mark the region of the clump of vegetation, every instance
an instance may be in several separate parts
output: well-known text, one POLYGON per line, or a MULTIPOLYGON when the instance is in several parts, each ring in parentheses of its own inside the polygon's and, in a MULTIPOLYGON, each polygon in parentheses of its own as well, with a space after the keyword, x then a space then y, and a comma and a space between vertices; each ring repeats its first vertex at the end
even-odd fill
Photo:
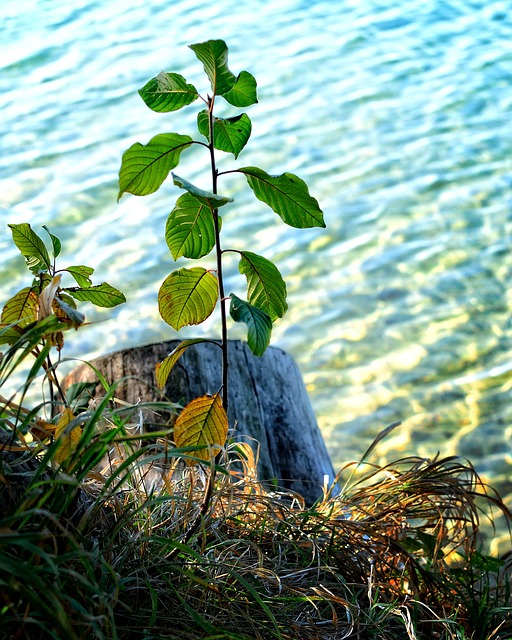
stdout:
MULTIPOLYGON (((220 305, 221 342, 222 360, 222 386, 216 394, 195 399, 183 409, 175 425, 174 438, 178 446, 204 444, 212 448, 224 446, 228 431, 228 334, 227 301, 232 320, 247 325, 247 341, 252 353, 260 357, 269 345, 273 322, 284 315, 287 309, 286 285, 277 267, 266 258, 251 251, 221 248, 222 219, 218 211, 234 200, 218 193, 218 184, 224 175, 243 175, 254 195, 268 206, 288 225, 297 228, 325 227, 323 213, 302 178, 287 172, 276 177, 257 167, 248 166, 220 171, 216 155, 218 151, 238 157, 250 139, 252 124, 247 112, 228 117, 216 116, 216 107, 219 101, 230 107, 245 108, 257 103, 256 79, 246 70, 235 76, 228 67, 228 48, 221 39, 190 46, 203 67, 212 91, 204 96, 181 75, 173 72, 162 72, 147 83, 139 92, 146 105, 157 113, 175 112, 199 100, 207 107, 197 114, 198 141, 179 133, 156 134, 146 145, 135 143, 123 155, 119 176, 119 198, 125 193, 143 196, 156 192, 179 163, 182 154, 194 146, 204 149, 207 159, 211 191, 207 191, 172 173, 174 184, 184 190, 168 217, 165 230, 165 239, 173 258, 201 259, 214 252, 214 268, 196 267, 176 269, 164 280, 158 295, 159 312, 164 321, 178 331, 185 326, 202 324, 220 305), (238 270, 247 280, 246 300, 232 293, 226 296, 224 284, 224 260, 227 254, 239 254, 238 270)), ((163 389, 174 365, 188 348, 206 340, 194 339, 184 341, 156 367, 156 383, 163 389)), ((199 454, 208 459, 208 449, 199 454)))
MULTIPOLYGON (((0 638, 113 639, 205 638, 210 640, 376 638, 383 640, 484 640, 512 638, 511 567, 505 560, 487 556, 479 546, 480 516, 485 505, 498 509, 510 523, 512 515, 494 490, 484 485, 470 464, 453 457, 430 460, 407 458, 382 467, 371 464, 371 447, 359 463, 348 463, 340 472, 335 491, 328 490, 313 506, 307 506, 299 495, 277 490, 270 492, 257 480, 255 454, 248 445, 227 441, 223 428, 228 391, 225 383, 214 401, 202 398, 203 408, 154 403, 151 408, 179 413, 178 426, 145 433, 141 407, 116 403, 116 388, 99 375, 105 393, 91 403, 86 382, 64 389, 59 376, 59 359, 66 331, 81 328, 85 321, 74 300, 110 306, 124 302, 124 296, 108 284, 92 285, 90 267, 56 268, 61 242, 48 231, 52 251, 28 224, 10 225, 14 240, 32 273, 33 282, 5 303, 0 318, 0 388, 7 389, 27 361, 30 367, 18 391, 0 399, 0 638), (29 404, 26 397, 38 380, 42 383, 42 401, 29 404), (190 420, 202 429, 199 441, 182 437, 190 420), (78 286, 62 286, 61 278, 68 273, 78 286), (211 413, 218 428, 206 428, 211 413)), ((166 235, 173 252, 179 234, 181 246, 202 248, 181 250, 184 256, 198 258, 216 248, 216 273, 196 266, 183 275, 191 287, 183 301, 182 269, 168 276, 158 296, 163 318, 171 323, 201 322, 206 308, 211 314, 219 297, 224 308, 218 207, 226 204, 216 192, 215 149, 240 153, 240 134, 251 130, 244 115, 224 120, 212 115, 216 95, 239 107, 255 102, 255 80, 245 71, 235 78, 227 68, 227 49, 221 40, 191 46, 204 66, 213 90, 197 120, 209 150, 214 190, 209 194, 174 176, 185 191, 169 218, 166 235)), ((248 342, 256 354, 268 344, 272 321, 285 311, 285 290, 276 268, 264 258, 240 251, 239 269, 248 281, 248 301, 231 295, 231 316, 248 324, 248 342)), ((124 154, 120 175, 121 192, 154 191, 164 180, 182 150, 193 143, 174 134, 160 134, 145 147, 136 144, 124 154)), ((285 199, 292 217, 302 201, 314 205, 302 180, 290 174, 272 178, 257 168, 240 169, 257 196, 278 209, 285 199)), ((141 90, 142 98, 157 111, 172 111, 193 101, 198 92, 177 74, 160 74, 141 90)), ((189 341, 156 370, 161 384, 189 341)), ((221 311, 222 335, 226 337, 226 314, 221 311)))

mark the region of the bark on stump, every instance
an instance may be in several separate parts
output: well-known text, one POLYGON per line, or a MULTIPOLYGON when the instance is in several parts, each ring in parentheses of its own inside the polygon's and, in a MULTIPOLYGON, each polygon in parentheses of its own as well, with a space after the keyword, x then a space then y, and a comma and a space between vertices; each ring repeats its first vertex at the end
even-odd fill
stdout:
MULTIPOLYGON (((321 497, 326 475, 330 484, 334 479, 334 471, 313 411, 300 373, 292 357, 281 349, 270 346, 262 357, 255 357, 245 343, 238 341, 229 341, 229 407, 228 414, 230 427, 235 426, 234 438, 248 442, 255 449, 255 439, 259 444, 258 479, 300 493, 309 504, 321 497)), ((187 349, 173 369, 163 395, 157 390, 155 379, 155 365, 166 357, 181 341, 173 340, 119 351, 96 359, 91 362, 110 383, 122 380, 115 392, 115 396, 130 403, 167 399, 184 404, 199 396, 218 392, 221 386, 221 352, 217 345, 208 342, 196 344, 187 349)), ((80 365, 67 376, 64 382, 66 388, 74 382, 96 381, 95 373, 88 365, 80 365)), ((149 418, 153 423, 164 422, 166 418, 152 414, 149 418)), ((99 383, 96 388, 96 394, 104 395, 103 389, 99 383)))

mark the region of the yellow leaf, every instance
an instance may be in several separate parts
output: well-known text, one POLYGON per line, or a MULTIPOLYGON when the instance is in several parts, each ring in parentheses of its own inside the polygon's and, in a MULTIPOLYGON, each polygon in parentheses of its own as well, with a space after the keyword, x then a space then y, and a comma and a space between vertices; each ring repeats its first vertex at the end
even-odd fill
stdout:
POLYGON ((61 415, 56 427, 55 432, 56 441, 60 441, 60 446, 57 450, 54 457, 54 462, 58 465, 62 465, 75 451, 82 434, 82 429, 78 426, 69 427, 69 425, 75 417, 70 409, 66 409, 61 415))
POLYGON ((228 430, 228 419, 219 394, 211 396, 207 395, 195 399, 186 406, 176 420, 174 431, 174 439, 177 447, 201 446, 205 447, 194 452, 195 456, 206 461, 210 459, 209 447, 217 450, 225 444, 228 430))
POLYGON ((20 328, 24 328, 31 323, 37 321, 38 297, 31 287, 26 287, 20 291, 8 301, 3 308, 0 317, 0 322, 6 326, 17 323, 20 328))
POLYGON ((196 344, 205 341, 201 338, 196 339, 191 339, 182 341, 164 360, 156 365, 155 374, 157 385, 163 391, 164 389, 172 369, 181 356, 190 345, 196 344))
POLYGON ((44 440, 52 436, 55 432, 57 427, 53 424, 47 422, 41 418, 37 418, 34 423, 30 430, 32 437, 37 440, 44 440))

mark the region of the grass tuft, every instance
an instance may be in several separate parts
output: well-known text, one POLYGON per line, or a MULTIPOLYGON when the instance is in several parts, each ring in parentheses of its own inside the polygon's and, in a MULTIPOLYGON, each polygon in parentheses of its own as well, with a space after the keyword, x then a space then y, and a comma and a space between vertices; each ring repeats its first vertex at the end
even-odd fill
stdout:
POLYGON ((203 510, 211 469, 207 464, 185 464, 194 460, 194 451, 174 448, 171 429, 144 434, 141 407, 109 408, 115 389, 110 390, 100 408, 81 412, 70 429, 80 427, 82 436, 67 458, 58 464, 59 438, 25 436, 36 433, 37 413, 25 414, 6 404, 2 416, 0 471, 0 637, 40 639, 195 638, 245 640, 250 639, 334 639, 343 638, 487 640, 512 637, 512 621, 510 560, 487 557, 480 547, 480 522, 485 504, 497 507, 510 523, 512 516, 497 494, 484 485, 469 463, 454 457, 430 460, 409 457, 381 467, 368 463, 349 463, 339 475, 350 477, 336 494, 334 489, 309 508, 300 496, 277 490, 269 492, 257 481, 254 455, 248 444, 232 443, 219 459, 209 509, 203 510))

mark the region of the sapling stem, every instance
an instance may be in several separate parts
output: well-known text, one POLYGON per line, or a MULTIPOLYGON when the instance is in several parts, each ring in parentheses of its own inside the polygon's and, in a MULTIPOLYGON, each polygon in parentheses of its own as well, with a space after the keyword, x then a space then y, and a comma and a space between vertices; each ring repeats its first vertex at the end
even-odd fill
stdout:
MULTIPOLYGON (((217 267, 217 273, 219 285, 219 293, 221 320, 222 373, 222 389, 221 393, 223 409, 227 412, 228 406, 228 351, 227 328, 227 317, 225 305, 225 298, 223 278, 222 259, 222 250, 220 240, 220 228, 218 214, 218 209, 214 209, 213 214, 217 267)), ((208 99, 209 131, 209 137, 210 141, 209 146, 212 177, 212 192, 217 195, 218 192, 217 186, 218 172, 216 166, 214 144, 214 122, 213 117, 214 97, 208 99)))

